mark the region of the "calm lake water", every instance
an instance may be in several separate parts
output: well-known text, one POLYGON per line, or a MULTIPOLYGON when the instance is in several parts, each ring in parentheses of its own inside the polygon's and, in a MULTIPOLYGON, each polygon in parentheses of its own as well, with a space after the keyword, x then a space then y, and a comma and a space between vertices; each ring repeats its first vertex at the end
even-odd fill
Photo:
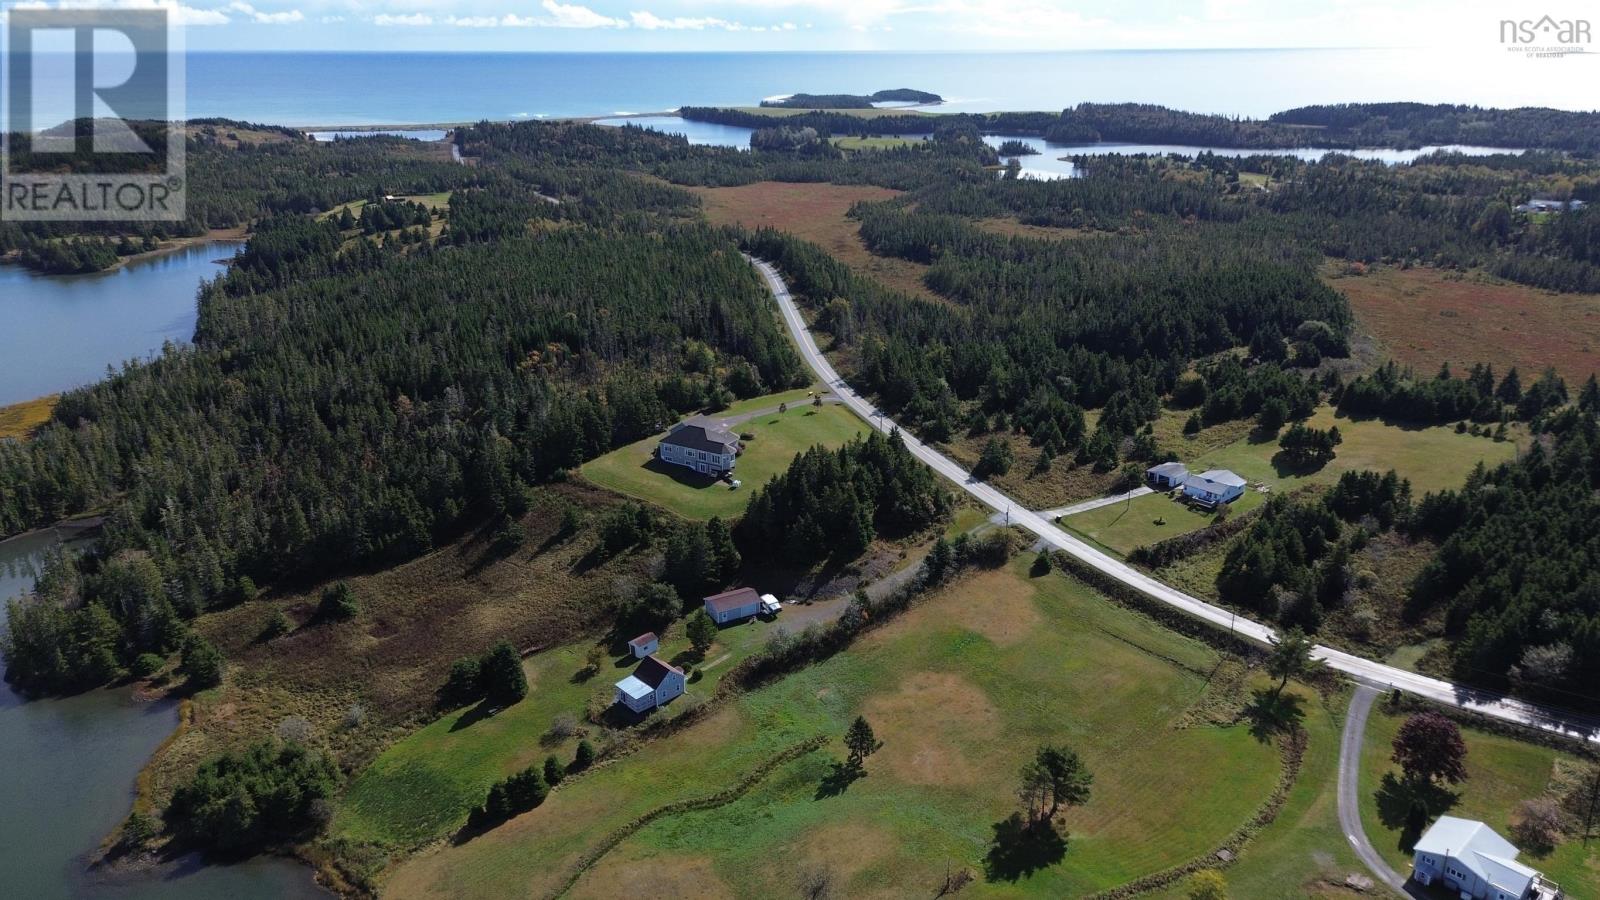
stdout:
POLYGON ((202 243, 163 255, 136 261, 110 272, 70 276, 44 276, 14 265, 0 266, 0 405, 6 405, 77 387, 103 378, 107 366, 159 352, 165 341, 184 342, 192 339, 197 315, 196 295, 201 282, 223 273, 218 261, 233 257, 241 244, 221 241, 202 243))
MULTIPOLYGON (((191 858, 150 873, 107 875, 86 870, 86 860, 104 836, 117 826, 131 807, 135 775, 154 750, 175 728, 179 717, 174 702, 135 702, 126 688, 101 690, 69 698, 25 702, 5 685, 0 685, 0 882, 0 895, 33 900, 84 898, 95 900, 262 900, 329 897, 312 880, 309 869, 283 860, 261 859, 230 866, 203 866, 191 858)), ((59 542, 53 533, 43 531, 0 543, 0 628, 4 627, 4 600, 29 592, 46 553, 59 542)))

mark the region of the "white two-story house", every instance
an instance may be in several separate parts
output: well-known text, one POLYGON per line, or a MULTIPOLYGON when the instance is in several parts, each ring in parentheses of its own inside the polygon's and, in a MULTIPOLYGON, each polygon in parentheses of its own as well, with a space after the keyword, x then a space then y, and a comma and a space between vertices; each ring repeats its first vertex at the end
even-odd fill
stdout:
POLYGON ((1560 900, 1563 896, 1560 886, 1545 880, 1540 872, 1518 861, 1518 849, 1482 822, 1441 815, 1414 845, 1413 879, 1424 886, 1439 885, 1466 900, 1560 900))
POLYGON ((664 462, 685 467, 697 472, 713 476, 720 476, 732 470, 741 447, 737 436, 723 427, 722 423, 702 417, 696 417, 677 424, 660 442, 657 449, 657 456, 664 462))

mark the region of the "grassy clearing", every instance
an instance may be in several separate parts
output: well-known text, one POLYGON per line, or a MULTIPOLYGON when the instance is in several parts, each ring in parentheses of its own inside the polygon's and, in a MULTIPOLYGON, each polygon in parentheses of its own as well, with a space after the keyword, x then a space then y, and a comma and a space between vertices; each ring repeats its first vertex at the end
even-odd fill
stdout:
MULTIPOLYGON (((425 194, 405 195, 396 195, 398 200, 408 202, 418 202, 435 211, 442 212, 448 210, 450 198, 453 192, 448 191, 425 194)), ((363 199, 338 205, 329 210, 318 215, 319 220, 340 215, 344 209, 349 209, 352 215, 359 217, 362 210, 368 201, 363 199)))
MULTIPOLYGON (((1481 820, 1511 841, 1510 824, 1515 807, 1523 800, 1536 798, 1545 793, 1558 760, 1574 761, 1574 757, 1557 750, 1517 740, 1511 737, 1465 728, 1461 729, 1467 745, 1467 781, 1450 789, 1457 795, 1453 805, 1440 813, 1481 820)), ((1410 853, 1401 847, 1403 813, 1396 815, 1380 799, 1384 774, 1399 770, 1390 760, 1392 742, 1405 714, 1390 714, 1381 700, 1369 720, 1362 756, 1360 799, 1363 824, 1373 845, 1403 874, 1409 871, 1410 853)), ((1586 849, 1580 841, 1567 841, 1545 857, 1534 856, 1525 851, 1518 857, 1561 885, 1569 897, 1600 897, 1600 843, 1592 842, 1586 849)))
MULTIPOLYGON (((1095 472, 1092 466, 1076 464, 1070 455, 1055 458, 1047 471, 1038 471, 1036 465, 1040 456, 1040 449, 1031 445, 1027 437, 1008 432, 1004 434, 986 434, 972 437, 961 431, 943 450, 970 472, 976 466, 984 446, 993 437, 1010 444, 1015 461, 1006 474, 988 478, 988 482, 1031 509, 1047 509, 1106 494, 1118 477, 1116 472, 1095 472)), ((1091 411, 1089 417, 1091 421, 1096 412, 1091 411)))
POLYGON ((1015 217, 990 217, 973 220, 973 224, 986 231, 1007 236, 1013 236, 1052 240, 1066 240, 1107 234, 1105 232, 1082 228, 1041 226, 1022 223, 1015 217))
POLYGON ((1600 295, 1560 294, 1509 283, 1481 274, 1464 274, 1424 268, 1375 268, 1360 276, 1344 275, 1348 264, 1330 262, 1324 269, 1325 281, 1348 297, 1359 320, 1392 357, 1429 375, 1446 361, 1461 371, 1478 362, 1492 363, 1500 374, 1514 364, 1527 376, 1553 365, 1572 383, 1600 369, 1600 295))
POLYGON ((860 238, 858 224, 846 216, 851 205, 859 201, 876 202, 899 196, 899 192, 880 187, 760 182, 737 187, 691 188, 702 200, 705 215, 712 224, 736 224, 750 229, 766 226, 778 228, 818 245, 859 274, 872 277, 887 286, 926 299, 939 299, 921 281, 928 266, 896 258, 876 256, 868 252, 860 238))
POLYGON ((694 883, 697 896, 791 896, 803 870, 815 865, 831 868, 843 896, 930 895, 950 868, 982 871, 994 824, 1013 810, 1015 770, 1041 741, 1066 741, 1081 752, 1096 777, 1093 800, 1069 816, 1070 839, 1062 861, 1017 878, 981 881, 969 894, 1071 896, 1110 886, 1195 857, 1243 822, 1270 791, 1279 771, 1277 751, 1240 727, 1174 726, 1207 693, 1205 676, 1219 661, 1211 648, 1161 629, 1059 576, 1028 579, 1024 558, 1006 570, 983 573, 947 589, 838 656, 740 698, 705 722, 656 741, 556 792, 544 806, 466 844, 439 848, 405 863, 384 882, 384 893, 405 898, 446 891, 460 897, 539 895, 558 885, 578 857, 618 826, 659 805, 718 792, 777 752, 819 733, 838 735, 858 712, 870 718, 884 746, 868 763, 869 774, 838 792, 825 787, 838 744, 783 765, 747 796, 718 810, 659 820, 626 840, 577 884, 572 896, 595 896, 659 868, 666 884, 694 883))
MULTIPOLYGON (((1217 521, 1214 514, 1187 505, 1163 493, 1156 493, 1066 517, 1058 523, 1061 528, 1092 540, 1124 557, 1135 548, 1200 529, 1217 521)), ((1265 495, 1255 490, 1249 490, 1232 504, 1232 515, 1239 515, 1265 503, 1265 495)))
MULTIPOLYGON (((1277 819, 1254 839, 1225 872, 1231 896, 1256 900, 1294 900, 1360 896, 1340 886, 1347 874, 1364 872, 1338 825, 1336 788, 1340 733, 1349 696, 1342 693, 1323 698, 1308 690, 1298 689, 1306 715, 1302 725, 1310 736, 1301 774, 1277 819)), ((1187 884, 1182 884, 1148 895, 1159 900, 1185 900, 1187 884)))
POLYGON ((888 136, 842 136, 831 139, 833 144, 843 150, 850 152, 868 150, 891 149, 917 144, 925 140, 920 137, 888 136))
POLYGON ((48 420, 60 395, 54 394, 7 406, 0 406, 0 439, 25 439, 48 420))
MULTIPOLYGON (((758 416, 738 424, 733 430, 754 435, 739 457, 733 474, 744 483, 738 490, 681 467, 661 463, 652 456, 661 436, 654 436, 616 450, 581 466, 580 473, 592 483, 616 492, 657 504, 692 520, 736 516, 743 511, 752 493, 789 466, 795 455, 814 445, 838 446, 867 431, 867 427, 848 410, 834 403, 816 407, 805 403, 803 397, 786 412, 758 416)), ((778 401, 768 397, 762 406, 774 406, 778 401)))
POLYGON ((1253 483, 1263 483, 1280 492, 1311 484, 1332 484, 1346 471, 1393 469, 1411 481, 1415 494, 1460 486, 1479 461, 1491 466, 1514 458, 1517 443, 1457 433, 1448 425, 1421 427, 1388 424, 1376 419, 1357 420, 1336 416, 1332 408, 1324 404, 1306 423, 1319 429, 1337 425, 1344 439, 1333 462, 1312 472, 1287 469, 1273 461, 1278 449, 1277 439, 1262 440, 1249 433, 1224 446, 1190 457, 1181 442, 1169 443, 1193 472, 1213 468, 1229 468, 1253 483))
MULTIPOLYGON (((595 728, 584 723, 586 706, 593 701, 608 702, 615 682, 630 672, 637 663, 622 645, 600 644, 607 656, 598 673, 589 673, 586 658, 594 643, 580 642, 543 651, 523 661, 531 692, 524 700, 487 718, 475 705, 452 711, 388 749, 353 780, 333 823, 332 836, 394 848, 410 848, 459 828, 493 782, 553 754, 565 763, 581 737, 598 738, 595 728), (584 724, 582 733, 553 734, 552 723, 565 714, 584 724)), ((664 715, 678 715, 710 696, 723 676, 765 642, 780 624, 756 620, 722 630, 698 667, 699 674, 686 693, 663 711, 664 715)), ((677 624, 664 637, 659 655, 680 665, 693 662, 691 647, 677 624)))

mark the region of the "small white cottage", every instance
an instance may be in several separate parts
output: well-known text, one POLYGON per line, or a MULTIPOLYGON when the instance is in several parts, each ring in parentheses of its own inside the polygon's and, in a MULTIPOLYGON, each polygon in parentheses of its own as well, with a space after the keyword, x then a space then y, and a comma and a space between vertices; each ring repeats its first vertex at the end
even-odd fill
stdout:
POLYGON ((1245 479, 1229 470, 1221 469, 1213 469, 1194 475, 1189 475, 1183 482, 1183 494, 1190 502, 1200 506, 1209 508, 1232 502, 1243 494, 1246 484, 1245 479))
POLYGON ((615 703, 623 705, 635 713, 642 713, 669 702, 685 692, 686 679, 684 671, 663 661, 658 656, 650 655, 641 661, 632 674, 616 683, 615 703))
POLYGON ((755 617, 762 612, 762 597, 753 589, 746 586, 703 598, 704 608, 713 621, 720 625, 736 622, 755 617))

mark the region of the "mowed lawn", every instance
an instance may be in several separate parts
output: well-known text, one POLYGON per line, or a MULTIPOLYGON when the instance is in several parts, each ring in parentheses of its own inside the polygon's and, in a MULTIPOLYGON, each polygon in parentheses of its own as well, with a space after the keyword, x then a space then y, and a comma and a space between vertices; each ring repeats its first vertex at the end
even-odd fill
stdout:
MULTIPOLYGON (((1547 790, 1558 758, 1574 762, 1576 758, 1557 750, 1517 740, 1511 737, 1465 728, 1461 730, 1468 748, 1466 764, 1469 776, 1466 781, 1449 789, 1460 795, 1447 814, 1483 821, 1515 844, 1510 828, 1516 806, 1523 800, 1538 798, 1547 790)), ((1391 759, 1393 738, 1404 720, 1404 714, 1390 715, 1379 701, 1368 723, 1360 776, 1361 816, 1369 838, 1402 875, 1409 872, 1411 857, 1401 846, 1403 815, 1395 815, 1379 798, 1384 773, 1400 772, 1391 759)), ((1591 842, 1588 849, 1578 840, 1565 842, 1545 857, 1534 856, 1525 849, 1518 858, 1561 884, 1568 897, 1600 897, 1600 843, 1591 842)))
MULTIPOLYGON (((403 850, 457 830, 493 782, 553 754, 564 763, 571 759, 580 735, 555 737, 550 726, 563 714, 574 717, 593 741, 599 739, 595 729, 583 722, 586 704, 597 697, 611 698, 615 682, 631 672, 637 662, 620 646, 605 646, 608 653, 597 674, 587 675, 587 654, 593 644, 581 643, 546 650, 523 661, 530 689, 526 699, 488 717, 476 705, 454 710, 388 749, 354 778, 337 811, 332 830, 334 836, 403 850)), ((709 697, 722 676, 766 642, 782 622, 754 620, 724 628, 697 668, 686 693, 658 715, 676 715, 709 697)), ((666 634, 657 655, 681 665, 691 661, 689 643, 680 623, 666 634)))
MULTIPOLYGON (((1456 433, 1452 425, 1420 427, 1389 424, 1377 419, 1355 420, 1338 416, 1325 404, 1306 423, 1317 428, 1339 427, 1343 441, 1331 463, 1312 471, 1285 468, 1275 460, 1279 447, 1277 439, 1259 440, 1251 434, 1188 459, 1181 437, 1169 445, 1193 473, 1216 468, 1232 470, 1250 482, 1243 497, 1232 504, 1235 516, 1263 504, 1266 498, 1255 486, 1266 485, 1270 492, 1283 492, 1314 484, 1333 484, 1344 472, 1366 470, 1383 472, 1392 469, 1411 481, 1414 495, 1419 498, 1426 492, 1460 487, 1478 462, 1491 466, 1513 459, 1517 443, 1456 433)), ((1066 517, 1059 525, 1124 557, 1135 548, 1202 528, 1215 521, 1210 515, 1188 509, 1160 493, 1066 517)))
MULTIPOLYGON (((592 483, 616 492, 657 504, 687 518, 733 517, 742 513, 752 493, 788 467, 796 455, 817 444, 834 448, 867 431, 867 426, 845 408, 836 404, 810 405, 801 391, 746 402, 757 409, 775 406, 786 397, 790 397, 788 412, 759 415, 733 427, 734 432, 754 434, 735 464, 733 477, 743 483, 736 489, 682 467, 659 462, 653 457, 661 435, 653 436, 618 449, 581 466, 580 473, 592 483)), ((735 407, 715 415, 720 418, 739 415, 745 410, 735 407)))
POLYGON ((434 848, 400 866, 382 884, 388 897, 418 897, 446 893, 462 898, 546 895, 564 883, 579 858, 615 829, 655 807, 722 791, 778 753, 819 734, 835 736, 831 745, 780 766, 743 798, 716 810, 660 819, 624 841, 577 882, 571 897, 615 896, 636 889, 661 897, 796 896, 803 873, 818 866, 832 870, 839 897, 933 895, 948 870, 972 869, 980 878, 964 895, 1061 897, 1107 888, 1203 854, 1248 819, 1270 793, 1280 771, 1280 753, 1241 727, 1175 726, 1186 710, 1204 699, 1217 654, 1206 646, 1153 625, 1058 574, 1029 579, 1023 558, 1004 570, 977 574, 941 592, 836 656, 741 697, 703 722, 656 741, 555 791, 543 806, 463 845, 434 848), (1069 834, 1064 857, 1039 869, 986 880, 983 873, 994 825, 1014 811, 1017 769, 1045 741, 1078 749, 1095 777, 1092 800, 1066 817, 1069 834), (843 757, 838 737, 857 713, 868 717, 884 746, 867 762, 868 775, 837 791, 827 787, 832 762, 843 757))

